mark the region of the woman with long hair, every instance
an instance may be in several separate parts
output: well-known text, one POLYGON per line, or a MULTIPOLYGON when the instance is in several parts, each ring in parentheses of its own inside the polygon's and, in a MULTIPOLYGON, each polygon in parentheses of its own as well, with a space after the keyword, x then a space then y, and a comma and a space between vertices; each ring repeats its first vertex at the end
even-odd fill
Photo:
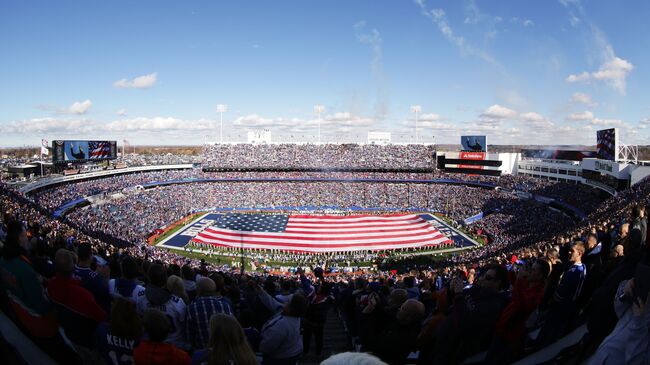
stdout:
POLYGON ((211 317, 210 324, 210 349, 205 351, 201 351, 195 354, 193 359, 192 364, 224 365, 257 365, 259 364, 245 336, 242 328, 236 318, 230 315, 222 314, 216 314, 211 317))
POLYGON ((123 297, 116 297, 113 301, 110 320, 109 322, 98 325, 96 332, 96 338, 95 343, 98 351, 108 364, 128 364, 133 362, 133 351, 142 337, 142 325, 134 303, 123 297))

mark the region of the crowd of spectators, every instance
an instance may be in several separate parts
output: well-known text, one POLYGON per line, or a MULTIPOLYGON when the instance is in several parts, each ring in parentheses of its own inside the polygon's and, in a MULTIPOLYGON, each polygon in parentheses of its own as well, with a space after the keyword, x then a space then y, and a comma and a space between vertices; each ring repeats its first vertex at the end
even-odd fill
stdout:
MULTIPOLYGON (((219 183, 174 185, 131 194, 70 214, 68 222, 52 219, 50 210, 0 184, 3 219, 0 228, 2 247, 3 308, 35 342, 56 360, 66 363, 112 363, 113 359, 138 364, 179 363, 295 364, 306 352, 324 356, 329 343, 323 332, 332 307, 338 310, 359 351, 372 353, 386 363, 401 364, 414 350, 419 364, 461 363, 469 357, 483 352, 486 364, 507 364, 548 346, 578 326, 585 326, 588 334, 561 356, 575 362, 606 363, 648 363, 650 354, 648 296, 647 220, 644 208, 650 204, 650 182, 645 181, 587 210, 587 219, 575 224, 563 215, 535 202, 517 199, 507 192, 446 185, 368 184, 359 192, 361 184, 295 183, 289 188, 273 183, 219 183), (244 275, 226 265, 210 265, 142 244, 143 232, 187 213, 199 202, 212 206, 322 205, 357 200, 365 195, 368 202, 390 207, 411 206, 411 199, 428 207, 463 208, 466 216, 486 207, 497 209, 472 227, 491 238, 486 246, 441 260, 421 262, 422 258, 367 272, 335 272, 325 275, 317 264, 308 271, 272 275, 255 271, 244 275), (131 246, 118 248, 94 237, 93 231, 110 232, 133 242, 131 246), (127 225, 141 222, 125 214, 130 211, 142 214, 144 226, 129 231, 127 225), (113 227, 92 227, 92 220, 108 220, 113 227), (61 338, 58 328, 63 330, 72 347, 61 338), (164 206, 169 216, 155 212, 164 206), (456 198, 438 201, 443 196, 456 198)), ((514 188, 533 190, 536 186, 520 186, 514 188)))
POLYGON ((231 144, 207 144, 203 146, 202 157, 202 164, 207 167, 222 168, 304 168, 334 169, 338 168, 369 169, 432 169, 435 163, 434 159, 435 145, 413 144, 393 144, 385 145, 363 144, 231 144))
POLYGON ((101 232, 134 243, 142 242, 157 229, 179 220, 194 210, 207 210, 215 208, 260 208, 312 206, 315 210, 332 209, 346 209, 353 206, 373 209, 392 208, 412 208, 424 211, 445 212, 454 219, 462 219, 486 210, 509 204, 519 204, 519 200, 502 191, 454 185, 434 184, 342 182, 213 182, 169 185, 143 191, 133 191, 68 213, 67 219, 92 231, 101 232))
POLYGON ((186 164, 199 163, 201 160, 201 156, 195 155, 172 153, 159 154, 153 153, 142 154, 132 153, 126 153, 125 156, 119 159, 120 162, 130 167, 141 166, 164 165, 171 165, 186 164))

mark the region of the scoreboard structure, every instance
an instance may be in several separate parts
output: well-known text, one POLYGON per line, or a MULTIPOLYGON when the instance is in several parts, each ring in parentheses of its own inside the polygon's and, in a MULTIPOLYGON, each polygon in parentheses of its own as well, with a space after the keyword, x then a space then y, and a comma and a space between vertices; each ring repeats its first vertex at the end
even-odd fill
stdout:
POLYGON ((488 154, 474 152, 470 153, 466 152, 454 153, 437 154, 437 168, 443 171, 453 173, 459 173, 477 175, 500 176, 502 173, 500 169, 504 162, 498 159, 493 160, 487 159, 488 154), (473 156, 473 154, 481 154, 479 155, 473 156))
POLYGON ((78 163, 92 161, 97 161, 112 160, 117 158, 117 141, 75 140, 54 140, 52 143, 52 162, 56 164, 73 163, 78 163))

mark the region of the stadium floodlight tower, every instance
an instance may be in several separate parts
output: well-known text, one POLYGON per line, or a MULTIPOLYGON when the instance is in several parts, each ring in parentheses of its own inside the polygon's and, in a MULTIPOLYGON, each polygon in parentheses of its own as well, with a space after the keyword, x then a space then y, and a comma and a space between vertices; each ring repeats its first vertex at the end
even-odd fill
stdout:
POLYGON ((314 105, 314 112, 317 114, 318 118, 318 143, 320 146, 321 142, 321 114, 325 109, 326 108, 322 105, 314 105))
POLYGON ((412 105, 411 108, 411 112, 415 113, 415 142, 417 145, 418 141, 418 120, 419 114, 421 111, 421 106, 419 105, 412 105))
POLYGON ((220 144, 223 144, 223 113, 228 111, 228 106, 225 104, 218 104, 217 107, 217 112, 221 113, 220 114, 220 144))

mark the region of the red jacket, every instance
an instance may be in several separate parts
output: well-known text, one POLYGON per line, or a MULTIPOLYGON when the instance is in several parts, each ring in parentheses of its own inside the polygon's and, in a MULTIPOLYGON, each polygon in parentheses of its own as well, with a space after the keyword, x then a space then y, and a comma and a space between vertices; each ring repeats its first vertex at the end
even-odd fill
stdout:
POLYGON ((173 365, 177 364, 182 365, 188 365, 192 362, 190 356, 185 352, 176 348, 173 344, 163 343, 157 343, 146 340, 144 340, 133 350, 134 365, 173 365))
POLYGON ((68 309, 69 310, 89 319, 94 320, 97 324, 107 320, 107 314, 96 302, 92 294, 86 289, 81 286, 81 281, 70 277, 65 277, 58 274, 48 281, 47 290, 51 301, 68 309))
POLYGON ((496 326, 496 333, 501 336, 511 343, 516 342, 523 338, 526 331, 525 322, 530 315, 539 305, 544 294, 544 283, 539 283, 531 287, 526 280, 517 280, 513 289, 512 299, 508 306, 504 309, 496 326))

